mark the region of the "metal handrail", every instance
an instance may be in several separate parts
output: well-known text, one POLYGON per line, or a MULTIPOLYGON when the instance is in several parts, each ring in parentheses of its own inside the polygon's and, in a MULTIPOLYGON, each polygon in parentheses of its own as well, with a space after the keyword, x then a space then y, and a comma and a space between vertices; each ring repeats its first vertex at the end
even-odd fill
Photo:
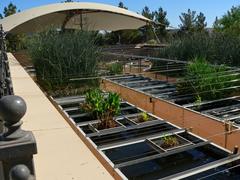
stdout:
POLYGON ((11 77, 10 72, 8 59, 6 51, 6 47, 5 40, 6 34, 3 29, 2 25, 0 25, 0 98, 7 95, 12 95, 14 94, 11 77))

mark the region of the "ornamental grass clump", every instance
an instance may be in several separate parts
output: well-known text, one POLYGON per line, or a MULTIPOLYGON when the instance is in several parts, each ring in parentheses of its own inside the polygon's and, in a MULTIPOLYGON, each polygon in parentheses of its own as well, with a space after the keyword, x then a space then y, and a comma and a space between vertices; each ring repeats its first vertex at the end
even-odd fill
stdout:
POLYGON ((118 94, 110 92, 105 96, 99 89, 93 89, 86 93, 86 98, 85 103, 80 106, 86 111, 89 112, 92 116, 100 121, 97 126, 97 129, 103 129, 112 128, 117 126, 116 122, 114 120, 114 116, 118 115, 120 112, 120 97, 118 94))
POLYGON ((28 48, 29 52, 34 64, 38 81, 42 81, 48 88, 64 87, 69 84, 69 79, 76 77, 84 77, 93 76, 97 74, 98 60, 99 60, 100 50, 95 41, 96 39, 94 33, 82 31, 67 31, 65 32, 53 30, 50 30, 45 32, 39 33, 33 36, 30 40, 28 44, 28 48))
POLYGON ((191 35, 186 35, 181 37, 177 37, 172 40, 167 47, 164 48, 159 51, 159 57, 163 58, 176 59, 184 61, 191 61, 195 57, 206 57, 207 61, 213 64, 226 64, 230 66, 240 66, 240 50, 239 52, 240 46, 240 36, 236 36, 232 34, 216 33, 195 33, 191 35))
POLYGON ((205 58, 195 58, 187 67, 186 73, 183 79, 179 80, 177 85, 177 89, 180 94, 193 94, 196 101, 197 102, 205 100, 212 100, 222 98, 232 94, 235 90, 233 87, 238 85, 239 83, 238 79, 238 75, 232 73, 229 68, 223 65, 211 65, 211 64, 207 62, 205 58))
POLYGON ((122 74, 123 72, 123 65, 119 62, 115 62, 113 63, 112 63, 108 65, 108 69, 109 73, 114 75, 117 74, 122 74))

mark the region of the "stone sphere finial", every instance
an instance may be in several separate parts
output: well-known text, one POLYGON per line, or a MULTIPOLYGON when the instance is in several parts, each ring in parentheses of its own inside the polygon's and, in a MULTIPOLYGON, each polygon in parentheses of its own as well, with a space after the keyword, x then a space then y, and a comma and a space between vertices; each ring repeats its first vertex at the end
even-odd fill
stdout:
POLYGON ((20 164, 21 165, 17 165, 13 167, 10 171, 10 180, 30 180, 28 179, 32 176, 31 175, 30 171, 26 165, 20 164))
POLYGON ((25 114, 26 112, 27 107, 25 102, 22 98, 18 96, 11 95, 9 96, 5 96, 0 99, 0 119, 4 121, 9 125, 12 125, 18 123, 25 114))

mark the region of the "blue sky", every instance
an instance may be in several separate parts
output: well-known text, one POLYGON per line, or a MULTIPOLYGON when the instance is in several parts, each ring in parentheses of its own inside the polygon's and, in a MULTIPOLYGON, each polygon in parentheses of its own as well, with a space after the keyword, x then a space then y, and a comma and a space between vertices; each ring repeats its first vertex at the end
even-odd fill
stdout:
MULTIPOLYGON (((216 16, 220 17, 226 13, 232 6, 240 5, 240 0, 121 0, 130 10, 137 12, 141 12, 142 8, 146 5, 152 10, 156 10, 160 7, 167 11, 169 20, 172 26, 177 28, 180 23, 179 16, 182 12, 186 12, 188 8, 189 8, 198 12, 203 12, 207 18, 208 27, 211 27, 214 21, 216 16)), ((60 2, 63 0, 1 0, 0 5, 0 11, 2 12, 3 8, 11 2, 15 4, 21 11, 27 9, 38 6, 53 3, 60 2)), ((119 2, 119 0, 85 0, 83 1, 79 0, 79 2, 96 2, 109 4, 113 5, 117 5, 119 2)))

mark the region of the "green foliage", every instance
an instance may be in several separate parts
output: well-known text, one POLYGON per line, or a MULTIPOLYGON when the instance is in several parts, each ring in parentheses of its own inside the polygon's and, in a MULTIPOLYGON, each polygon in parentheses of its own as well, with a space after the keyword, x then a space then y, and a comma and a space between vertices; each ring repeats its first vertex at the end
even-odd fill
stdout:
POLYGON ((120 30, 122 31, 118 31, 120 35, 120 43, 123 44, 134 44, 141 43, 143 39, 143 33, 142 35, 141 31, 137 30, 120 30))
POLYGON ((101 121, 98 128, 107 128, 114 127, 114 119, 113 121, 114 116, 118 115, 120 111, 120 97, 118 94, 109 92, 106 98, 104 95, 99 89, 93 89, 86 93, 86 98, 85 103, 83 106, 84 109, 92 114, 101 121))
MULTIPOLYGON (((22 33, 21 36, 19 33, 18 35, 9 33, 6 37, 7 51, 12 52, 14 52, 18 50, 23 49, 23 47, 25 46, 24 43, 25 37, 22 33)), ((14 14, 20 11, 18 9, 17 11, 17 6, 10 2, 8 6, 4 8, 3 15, 4 13, 4 17, 6 17, 14 14)), ((3 17, 0 13, 0 19, 4 18, 3 17)))
POLYGON ((150 40, 145 43, 152 45, 155 45, 159 43, 155 40, 153 39, 150 40))
POLYGON ((198 16, 197 14, 196 26, 195 24, 196 27, 196 31, 201 32, 203 32, 207 26, 206 19, 206 18, 202 12, 200 12, 198 16))
POLYGON ((150 117, 149 116, 146 112, 142 112, 138 119, 140 122, 145 122, 149 121, 150 117))
POLYGON ((121 63, 117 62, 116 63, 112 63, 108 65, 108 69, 111 75, 112 74, 121 74, 123 71, 123 65, 121 63))
POLYGON ((214 24, 214 27, 215 31, 223 32, 226 33, 239 36, 240 34, 240 6, 236 6, 238 7, 232 7, 231 10, 226 13, 222 18, 218 19, 217 18, 214 24))
POLYGON ((181 23, 179 26, 180 27, 180 31, 185 34, 191 34, 195 32, 203 32, 205 29, 207 25, 206 20, 206 18, 202 12, 200 12, 198 16, 196 13, 196 11, 191 11, 189 8, 187 12, 188 13, 182 13, 181 16, 179 16, 181 23))
POLYGON ((145 6, 142 11, 142 15, 147 18, 151 20, 155 19, 154 18, 154 13, 150 11, 152 10, 149 9, 149 7, 145 6))
MULTIPOLYGON (((123 30, 107 33, 103 36, 102 37, 102 41, 101 45, 107 44, 108 45, 113 45, 118 43, 123 44, 136 44, 149 41, 149 40, 154 39, 156 38, 154 32, 152 25, 148 25, 144 27, 143 27, 138 30, 123 30)), ((145 6, 142 11, 142 15, 150 19, 155 21, 159 24, 159 23, 162 25, 160 25, 155 26, 157 36, 163 41, 165 41, 167 37, 167 32, 166 27, 168 27, 169 23, 166 17, 167 13, 161 8, 160 7, 158 11, 153 12, 146 6, 145 6)), ((122 8, 127 9, 122 2, 119 2, 119 3, 118 7, 122 8)))
POLYGON ((15 52, 19 50, 22 50, 26 48, 26 39, 27 37, 23 34, 13 34, 9 33, 8 35, 7 33, 6 40, 7 51, 11 52, 15 52))
POLYGON ((118 5, 119 8, 122 8, 127 10, 128 9, 121 0, 118 5))
MULTIPOLYGON (((110 38, 111 36, 112 40, 110 39, 108 39, 112 41, 112 42, 107 44, 114 44, 118 43, 123 44, 136 44, 142 42, 142 33, 138 30, 119 30, 121 31, 112 32, 110 38)), ((122 8, 127 10, 128 8, 124 5, 122 1, 120 1, 118 5, 118 7, 122 8)))
POLYGON ((167 18, 166 15, 167 17, 167 12, 165 11, 160 7, 157 12, 156 10, 154 13, 154 20, 158 25, 154 28, 156 29, 156 33, 158 37, 162 42, 166 40, 167 38, 167 32, 166 28, 168 27, 170 23, 167 18))
POLYGON ((201 105, 202 101, 202 99, 200 95, 197 95, 196 97, 195 104, 197 107, 197 109, 199 109, 201 105))
POLYGON ((14 6, 14 4, 10 2, 8 6, 4 8, 4 11, 3 12, 5 17, 12 15, 16 13, 17 13, 17 8, 15 4, 14 6))
POLYGON ((119 33, 115 32, 106 32, 106 34, 104 34, 102 38, 103 42, 102 44, 110 45, 114 45, 118 43, 119 41, 119 33))
POLYGON ((66 3, 70 3, 75 1, 73 0, 66 0, 62 2, 66 3))
MULTIPOLYGON (((145 41, 147 41, 155 38, 154 33, 154 32, 151 25, 148 25, 144 27, 143 30, 144 37, 145 41)), ((152 11, 148 8, 150 7, 145 6, 142 11, 142 15, 147 18, 151 20, 155 19, 154 18, 154 14, 155 16, 154 12, 150 12, 152 11)))
POLYGON ((181 31, 189 33, 193 32, 195 27, 196 19, 196 11, 191 11, 189 8, 187 12, 188 13, 181 13, 181 16, 179 16, 181 23, 179 26, 181 31))
POLYGON ((215 64, 226 64, 230 66, 240 66, 240 50, 239 52, 240 46, 240 37, 233 36, 220 33, 214 33, 210 35, 203 33, 197 33, 195 34, 178 38, 172 41, 169 46, 160 50, 159 56, 165 58, 184 60, 190 60, 196 57, 205 57, 210 63, 215 64))
POLYGON ((225 97, 230 93, 230 95, 233 90, 227 91, 227 93, 222 90, 224 89, 234 85, 230 82, 237 78, 236 75, 232 75, 228 72, 227 71, 227 67, 223 65, 219 66, 214 66, 208 63, 205 58, 195 58, 187 67, 187 71, 185 76, 184 79, 177 83, 177 89, 180 94, 191 94, 191 93, 195 95, 195 99, 199 102, 203 100, 212 100, 225 97))
POLYGON ((173 136, 164 136, 163 138, 162 136, 163 144, 161 146, 164 148, 169 148, 179 145, 179 142, 177 138, 173 136))
POLYGON ((84 107, 85 110, 92 113, 93 115, 94 113, 97 117, 97 115, 103 113, 103 107, 102 102, 103 104, 104 97, 103 93, 98 89, 92 89, 94 90, 90 90, 86 93, 85 97, 86 96, 84 107))
POLYGON ((49 87, 66 86, 68 83, 70 78, 79 77, 87 77, 96 75, 97 71, 97 63, 100 57, 100 49, 96 46, 95 41, 95 37, 92 33, 88 32, 81 31, 71 32, 58 32, 54 30, 49 30, 49 31, 37 34, 31 38, 28 45, 29 53, 36 69, 36 74, 38 79, 49 85, 49 87))
POLYGON ((82 79, 84 80, 73 81, 69 81, 62 85, 63 86, 58 86, 50 84, 46 84, 48 83, 45 81, 38 80, 38 83, 41 87, 42 88, 47 91, 47 94, 52 96, 55 97, 62 97, 71 96, 82 95, 89 91, 89 89, 96 88, 98 88, 100 84, 100 83, 99 79, 88 79, 86 80, 82 79))
POLYGON ((116 93, 109 92, 106 99, 105 98, 104 108, 105 112, 109 112, 109 113, 112 117, 119 114, 120 112, 120 96, 116 93))
POLYGON ((134 44, 141 43, 143 40, 143 33, 139 30, 120 30, 118 31, 110 32, 106 32, 106 34, 101 35, 101 43, 97 43, 99 44, 102 45, 108 44, 106 45, 114 45, 118 43, 123 44, 134 44))

